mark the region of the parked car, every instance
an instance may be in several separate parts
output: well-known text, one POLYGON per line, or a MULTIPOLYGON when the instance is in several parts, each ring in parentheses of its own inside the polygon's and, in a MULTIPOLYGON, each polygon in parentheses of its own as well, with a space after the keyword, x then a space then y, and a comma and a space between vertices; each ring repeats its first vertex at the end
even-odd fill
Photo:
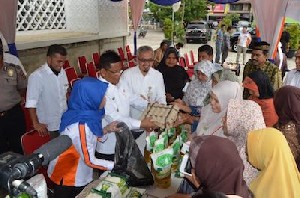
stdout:
POLYGON ((192 22, 187 25, 186 32, 186 43, 188 43, 192 41, 201 41, 206 44, 211 38, 212 33, 208 25, 205 21, 200 21, 198 22, 192 22))
MULTIPOLYGON (((231 50, 235 52, 237 52, 237 44, 238 38, 240 34, 240 32, 239 31, 235 32, 231 37, 230 40, 231 50)), ((248 48, 251 50, 253 45, 258 41, 258 37, 257 39, 255 29, 248 29, 250 30, 249 32, 251 36, 252 40, 251 43, 250 43, 248 48)))

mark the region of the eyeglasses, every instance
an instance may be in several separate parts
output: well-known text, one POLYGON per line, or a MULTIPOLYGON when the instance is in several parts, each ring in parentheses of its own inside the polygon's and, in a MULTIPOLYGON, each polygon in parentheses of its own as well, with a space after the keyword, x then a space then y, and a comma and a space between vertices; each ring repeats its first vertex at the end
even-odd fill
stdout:
POLYGON ((107 71, 113 74, 120 74, 124 71, 123 70, 115 71, 113 71, 109 69, 104 69, 107 71))
POLYGON ((154 62, 154 59, 142 59, 138 58, 139 61, 143 63, 147 63, 145 62, 150 63, 154 62))

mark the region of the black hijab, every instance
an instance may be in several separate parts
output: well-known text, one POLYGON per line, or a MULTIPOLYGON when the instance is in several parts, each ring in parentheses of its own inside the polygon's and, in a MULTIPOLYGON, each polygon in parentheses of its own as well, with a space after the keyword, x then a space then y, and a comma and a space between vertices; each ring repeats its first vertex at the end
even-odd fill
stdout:
POLYGON ((260 70, 253 72, 248 75, 248 77, 252 79, 254 81, 258 88, 259 94, 259 99, 269 99, 274 97, 274 92, 273 88, 271 84, 271 82, 267 74, 264 72, 260 70))
POLYGON ((162 73, 164 81, 166 93, 171 95, 174 99, 178 99, 178 98, 182 99, 184 94, 182 90, 189 79, 189 77, 184 68, 178 65, 173 66, 175 67, 170 67, 165 64, 166 60, 170 54, 174 54, 176 57, 178 63, 179 58, 178 54, 177 49, 173 47, 169 47, 166 51, 162 60, 157 67, 158 71, 162 73))

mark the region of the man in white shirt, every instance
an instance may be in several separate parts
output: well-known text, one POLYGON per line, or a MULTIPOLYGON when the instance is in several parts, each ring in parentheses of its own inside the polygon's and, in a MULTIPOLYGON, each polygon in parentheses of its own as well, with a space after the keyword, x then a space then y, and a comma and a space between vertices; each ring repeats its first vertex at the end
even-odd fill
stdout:
POLYGON ((295 58, 296 68, 291 70, 291 71, 288 72, 286 76, 283 84, 285 85, 289 85, 294 86, 300 88, 300 48, 296 51, 295 58))
MULTIPOLYGON (((102 121, 103 127, 114 121, 118 121, 126 123, 130 129, 137 129, 142 128, 147 129, 154 128, 157 126, 148 118, 144 119, 141 121, 137 119, 131 118, 129 114, 130 104, 134 103, 143 106, 147 106, 148 101, 144 99, 140 98, 134 98, 130 93, 123 89, 120 89, 117 85, 119 82, 121 74, 121 57, 115 52, 110 50, 105 52, 101 55, 99 65, 97 68, 100 74, 99 80, 109 83, 108 88, 106 92, 105 116, 102 121)), ((114 133, 107 133, 102 139, 102 141, 98 142, 96 150, 96 156, 103 159, 112 160, 113 162, 113 155, 115 152, 116 137, 114 133)))
POLYGON ((34 129, 38 131, 40 135, 44 135, 50 133, 52 138, 58 136, 58 132, 60 125, 61 117, 64 112, 67 108, 66 97, 67 90, 69 86, 65 71, 63 69, 63 65, 66 59, 67 52, 65 48, 60 45, 54 44, 49 47, 47 54, 47 59, 46 63, 33 72, 29 77, 27 89, 27 94, 26 103, 25 107, 29 109, 30 114, 33 124, 34 129))
POLYGON ((248 47, 251 42, 252 39, 250 34, 248 33, 247 28, 248 27, 244 26, 241 33, 240 34, 238 38, 237 45, 237 56, 236 63, 239 64, 240 54, 242 50, 243 52, 243 65, 245 65, 246 57, 246 51, 248 47))
MULTIPOLYGON (((154 54, 153 49, 149 46, 142 46, 138 48, 137 57, 137 61, 138 65, 134 67, 128 69, 124 71, 121 77, 119 85, 122 89, 127 90, 132 94, 133 94, 137 97, 147 99, 149 103, 158 102, 156 103, 166 104, 165 88, 162 74, 158 71, 153 68, 154 58, 154 54)), ((131 117, 139 119, 142 113, 146 107, 138 104, 133 104, 130 109, 131 117)))

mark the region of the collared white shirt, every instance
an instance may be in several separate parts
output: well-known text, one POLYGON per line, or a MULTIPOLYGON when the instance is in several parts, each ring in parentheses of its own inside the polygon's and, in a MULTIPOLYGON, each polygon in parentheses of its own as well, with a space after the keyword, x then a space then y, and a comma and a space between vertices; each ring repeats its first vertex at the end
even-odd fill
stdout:
POLYGON ((66 74, 63 68, 57 77, 46 63, 36 70, 29 76, 27 89, 26 108, 36 108, 37 116, 39 120, 39 123, 46 124, 49 131, 54 131, 59 130, 62 115, 67 108, 66 97, 67 90, 69 86, 66 74))
POLYGON ((285 79, 283 83, 283 85, 289 85, 294 86, 300 88, 300 71, 297 70, 297 69, 293 69, 287 73, 285 79))
MULTIPOLYGON (((141 72, 138 66, 135 66, 124 71, 121 77, 120 81, 118 85, 121 89, 127 90, 131 93, 137 98, 141 98, 142 95, 145 98, 151 103, 157 102, 162 104, 166 104, 165 87, 162 74, 156 70, 151 67, 145 76, 141 72)), ((142 107, 137 104, 132 104, 130 109, 131 117, 139 119, 143 110, 146 108, 142 107)))
MULTIPOLYGON (((140 128, 141 121, 130 117, 130 104, 138 101, 132 97, 127 91, 116 86, 108 82, 99 76, 99 80, 106 82, 109 84, 105 95, 106 99, 105 110, 105 116, 102 121, 103 127, 114 121, 118 121, 126 123, 129 129, 136 129, 140 128)), ((115 151, 116 138, 114 133, 109 133, 103 136, 102 139, 103 141, 98 143, 96 148, 97 152, 102 153, 109 154, 113 154, 115 151)), ((148 101, 144 100, 139 101, 139 105, 146 107, 148 101)))

